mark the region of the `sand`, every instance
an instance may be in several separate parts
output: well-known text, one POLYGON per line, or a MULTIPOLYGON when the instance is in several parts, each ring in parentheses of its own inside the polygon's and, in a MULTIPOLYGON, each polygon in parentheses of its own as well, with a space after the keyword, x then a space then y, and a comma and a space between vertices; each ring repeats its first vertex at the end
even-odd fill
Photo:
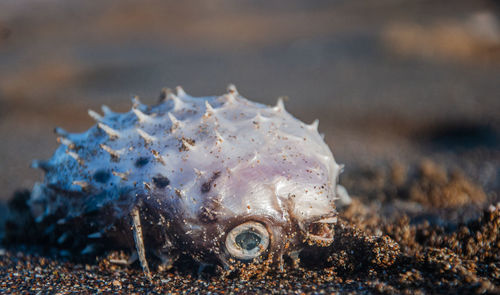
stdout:
POLYGON ((499 244, 498 235, 500 191, 500 82, 500 46, 497 5, 489 0, 470 1, 462 0, 424 1, 402 0, 342 1, 260 1, 257 5, 226 0, 200 5, 187 2, 157 0, 92 2, 51 0, 35 4, 28 1, 4 1, 0 2, 0 227, 0 289, 0 293, 116 292, 129 293, 319 293, 432 294, 499 293, 499 244), (139 94, 143 103, 155 103, 162 88, 180 85, 193 96, 223 94, 228 83, 235 83, 241 94, 253 100, 271 105, 284 94, 286 110, 307 123, 319 118, 319 127, 338 162, 346 165, 340 180, 354 199, 349 207, 339 209, 339 222, 335 229, 335 242, 319 256, 317 247, 304 252, 298 269, 288 262, 283 272, 272 271, 222 275, 215 266, 198 273, 198 265, 185 256, 170 270, 155 270, 152 283, 144 277, 139 265, 119 266, 109 260, 130 255, 127 251, 83 257, 48 243, 27 215, 25 201, 33 184, 43 178, 41 171, 28 168, 32 159, 48 159, 58 144, 51 130, 58 125, 73 133, 88 129, 94 122, 87 115, 88 108, 98 110, 103 103, 120 112, 130 109, 130 94, 139 94), (7 211, 6 202, 10 202, 10 217, 16 221, 3 227, 7 211))
MULTIPOLYGON (((169 270, 155 270, 151 282, 146 278, 137 263, 127 266, 111 263, 112 259, 129 257, 128 251, 106 252, 94 257, 73 256, 67 251, 33 238, 30 244, 25 232, 16 240, 15 232, 7 233, 7 240, 0 252, 0 290, 7 293, 67 292, 190 293, 234 294, 239 293, 301 293, 404 294, 467 294, 492 294, 500 292, 500 204, 494 205, 499 199, 493 194, 485 194, 482 188, 461 173, 448 172, 446 168, 425 159, 412 173, 396 164, 377 170, 361 170, 345 177, 344 184, 349 188, 351 180, 365 185, 357 190, 358 196, 353 196, 353 204, 340 210, 339 221, 335 227, 335 242, 327 247, 311 246, 302 252, 298 267, 288 260, 284 270, 241 267, 240 271, 226 272, 218 267, 208 267, 199 273, 199 265, 187 257, 183 257, 169 270)), ((11 202, 11 207, 22 210, 22 203, 11 202)), ((16 199, 26 198, 26 193, 19 193, 16 199)))

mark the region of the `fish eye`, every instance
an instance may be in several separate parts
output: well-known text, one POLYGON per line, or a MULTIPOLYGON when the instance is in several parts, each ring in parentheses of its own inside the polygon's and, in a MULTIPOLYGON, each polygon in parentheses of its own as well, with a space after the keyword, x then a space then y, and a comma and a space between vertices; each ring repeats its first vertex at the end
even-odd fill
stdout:
POLYGON ((269 234, 266 228, 263 224, 254 221, 250 221, 239 225, 232 229, 227 236, 225 244, 228 251, 235 258, 243 260, 249 260, 259 256, 266 250, 269 245, 269 234))

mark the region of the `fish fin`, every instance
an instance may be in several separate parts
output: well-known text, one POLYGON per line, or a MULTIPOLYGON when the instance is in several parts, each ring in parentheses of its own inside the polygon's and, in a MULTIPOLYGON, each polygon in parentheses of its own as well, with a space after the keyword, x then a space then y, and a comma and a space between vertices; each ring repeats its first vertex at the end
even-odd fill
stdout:
POLYGON ((142 231, 141 221, 140 218, 139 207, 135 206, 131 211, 131 215, 133 226, 133 232, 136 249, 139 259, 139 261, 143 269, 145 275, 151 282, 151 274, 146 257, 142 231))

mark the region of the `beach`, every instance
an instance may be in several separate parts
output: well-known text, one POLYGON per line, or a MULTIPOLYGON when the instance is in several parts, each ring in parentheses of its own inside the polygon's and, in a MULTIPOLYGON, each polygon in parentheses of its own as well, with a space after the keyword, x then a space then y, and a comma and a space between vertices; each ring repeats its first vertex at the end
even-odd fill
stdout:
POLYGON ((255 293, 329 294, 334 293, 367 294, 492 294, 500 292, 499 248, 500 202, 500 42, 499 9, 495 1, 442 1, 435 3, 402 0, 330 2, 281 1, 257 5, 227 1, 199 4, 164 1, 87 3, 49 0, 34 4, 27 1, 6 1, 0 5, 0 188, 0 237, 0 290, 4 293, 60 293, 81 292, 250 294, 255 293), (130 250, 80 257, 61 247, 45 244, 34 235, 11 237, 5 219, 15 210, 26 213, 25 203, 35 182, 43 180, 43 172, 29 167, 33 159, 49 159, 58 145, 53 129, 58 125, 71 132, 83 132, 95 123, 86 113, 104 105, 123 113, 131 108, 130 96, 138 95, 145 104, 156 104, 163 88, 181 86, 192 96, 223 95, 228 84, 234 83, 242 96, 272 106, 283 96, 286 110, 308 124, 319 118, 319 128, 337 161, 346 166, 339 179, 353 200, 352 204, 338 209, 339 221, 335 228, 335 242, 322 257, 315 255, 314 248, 303 252, 298 268, 288 261, 283 271, 271 270, 250 275, 226 274, 213 265, 200 273, 198 263, 185 256, 170 270, 154 270, 152 281, 147 280, 137 262, 128 266, 111 264, 112 257, 129 257, 130 250))

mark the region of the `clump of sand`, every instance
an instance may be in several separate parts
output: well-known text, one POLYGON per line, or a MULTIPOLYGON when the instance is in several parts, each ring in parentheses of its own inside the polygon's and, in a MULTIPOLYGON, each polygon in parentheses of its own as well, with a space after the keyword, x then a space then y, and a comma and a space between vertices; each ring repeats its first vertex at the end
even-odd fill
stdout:
POLYGON ((448 173, 445 168, 429 160, 423 160, 420 165, 418 177, 412 181, 409 190, 409 197, 411 200, 432 208, 451 208, 463 206, 470 203, 481 204, 486 200, 486 196, 482 188, 465 177, 463 173, 459 171, 455 171, 448 173))

